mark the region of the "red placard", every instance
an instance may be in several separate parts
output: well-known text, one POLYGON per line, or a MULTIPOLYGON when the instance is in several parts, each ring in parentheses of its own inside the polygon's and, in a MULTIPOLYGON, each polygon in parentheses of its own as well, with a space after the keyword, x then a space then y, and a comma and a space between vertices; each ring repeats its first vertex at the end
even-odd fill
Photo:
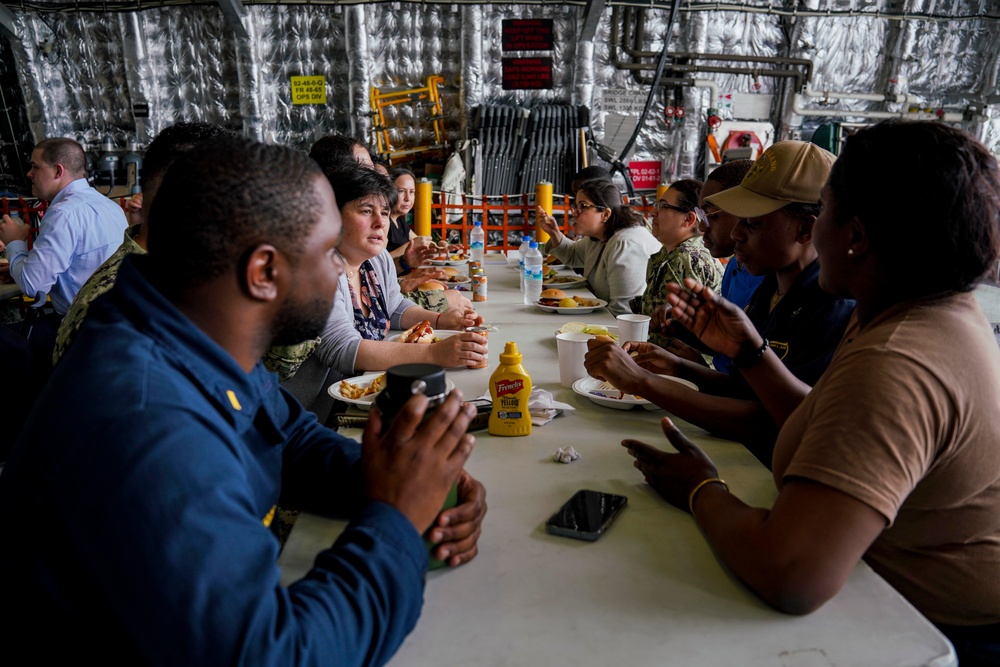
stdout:
POLYGON ((639 190, 646 189, 656 189, 661 182, 662 174, 662 163, 659 161, 630 161, 629 166, 629 172, 634 188, 639 190))
POLYGON ((553 85, 552 76, 552 58, 502 58, 503 78, 503 90, 534 89, 552 89, 553 85))
POLYGON ((502 51, 524 50, 535 51, 549 51, 553 49, 553 19, 503 19, 502 24, 502 51))

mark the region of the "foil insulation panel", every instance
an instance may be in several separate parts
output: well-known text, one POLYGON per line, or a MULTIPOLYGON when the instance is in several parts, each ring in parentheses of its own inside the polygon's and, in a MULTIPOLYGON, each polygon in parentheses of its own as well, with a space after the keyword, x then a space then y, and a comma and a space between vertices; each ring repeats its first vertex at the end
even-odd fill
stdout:
MULTIPOLYGON (((247 3, 243 25, 250 37, 238 38, 216 5, 197 4, 114 12, 72 11, 72 3, 10 5, 18 38, 11 43, 33 138, 70 135, 95 145, 107 133, 123 148, 129 135, 146 142, 164 127, 181 120, 208 120, 263 140, 306 148, 318 137, 335 131, 373 140, 369 90, 423 87, 430 76, 441 76, 445 139, 450 145, 464 138, 474 107, 485 104, 583 104, 589 106, 596 140, 605 140, 604 90, 623 89, 645 98, 659 51, 799 58, 812 60, 812 90, 909 95, 913 101, 899 103, 876 100, 804 100, 807 107, 829 109, 830 116, 797 116, 791 112, 795 79, 768 75, 768 69, 790 69, 790 65, 697 59, 694 65, 733 68, 728 72, 667 70, 665 78, 710 80, 720 92, 774 95, 771 117, 781 136, 808 136, 817 125, 830 121, 874 122, 862 117, 845 118, 845 112, 906 112, 909 107, 956 112, 999 95, 1000 20, 978 16, 993 9, 989 0, 722 0, 710 4, 682 3, 665 45, 669 2, 660 0, 631 9, 633 21, 625 26, 625 6, 606 6, 591 42, 578 42, 587 8, 582 5, 494 3, 468 4, 375 2, 354 5, 247 3), (553 19, 555 40, 551 52, 502 52, 503 19, 553 19), (553 58, 552 90, 503 90, 502 57, 540 56, 553 58), (289 76, 323 76, 328 87, 326 105, 292 105, 289 76), (132 105, 149 104, 149 119, 136 118, 132 105), (638 71, 623 68, 634 61, 645 63, 638 71), (625 46, 645 55, 628 56, 625 46), (908 19, 886 18, 906 12, 908 19), (622 40, 627 27, 632 42, 622 40), (756 73, 735 71, 755 67, 756 73)), ((654 91, 650 112, 630 157, 663 160, 667 179, 694 176, 703 157, 706 111, 715 104, 707 87, 666 86, 654 91), (688 114, 682 124, 667 120, 665 107, 678 101, 688 114)), ((395 144, 427 143, 419 108, 402 105, 386 111, 386 123, 395 144)), ((963 124, 1000 154, 1000 105, 994 100, 978 109, 979 118, 963 124)))

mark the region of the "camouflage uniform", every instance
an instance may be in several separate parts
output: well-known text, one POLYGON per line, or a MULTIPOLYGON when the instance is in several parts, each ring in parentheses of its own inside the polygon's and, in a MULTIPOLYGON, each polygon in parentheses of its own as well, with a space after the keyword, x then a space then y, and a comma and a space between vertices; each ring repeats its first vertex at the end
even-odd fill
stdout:
POLYGON ((416 305, 435 312, 443 313, 448 310, 448 306, 444 290, 431 290, 429 291, 418 291, 402 294, 403 298, 413 301, 416 305))
POLYGON ((59 327, 53 354, 53 365, 56 365, 76 336, 86 317, 91 302, 99 296, 110 290, 115 283, 119 268, 125 257, 131 254, 146 254, 146 251, 133 240, 140 228, 138 224, 126 229, 122 245, 96 270, 78 292, 59 327))
MULTIPOLYGON (((81 288, 60 325, 53 354, 53 365, 56 365, 75 338, 86 317, 91 302, 112 288, 115 283, 120 266, 125 257, 132 254, 143 255, 147 252, 133 240, 140 229, 138 225, 126 229, 122 245, 95 272, 81 288)), ((274 346, 266 352, 263 358, 265 367, 279 375, 282 381, 291 378, 320 341, 316 339, 295 345, 281 346, 274 346)))
MULTIPOLYGON (((648 261, 646 275, 646 291, 639 297, 634 297, 630 303, 633 312, 650 315, 656 307, 666 302, 666 285, 671 282, 681 283, 686 278, 694 278, 718 293, 724 270, 720 262, 714 258, 703 244, 702 237, 697 235, 684 241, 671 251, 665 247, 650 257, 648 261)), ((665 348, 672 338, 660 334, 650 333, 648 341, 665 348)))

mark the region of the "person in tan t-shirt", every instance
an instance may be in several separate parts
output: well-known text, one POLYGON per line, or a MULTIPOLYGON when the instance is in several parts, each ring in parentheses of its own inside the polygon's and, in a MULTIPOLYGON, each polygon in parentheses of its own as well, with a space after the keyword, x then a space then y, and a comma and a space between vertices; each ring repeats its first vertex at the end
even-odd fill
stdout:
POLYGON ((709 346, 736 359, 767 410, 783 425, 774 453, 774 476, 780 492, 771 510, 751 508, 730 494, 713 463, 666 419, 663 429, 678 453, 673 455, 636 441, 623 442, 650 483, 670 502, 692 512, 720 559, 768 603, 787 613, 808 614, 836 594, 862 557, 951 639, 963 667, 1000 664, 1000 424, 1000 353, 971 291, 1000 253, 1000 167, 986 149, 967 134, 940 124, 893 122, 865 129, 848 139, 823 191, 824 209, 812 233, 821 268, 819 280, 823 290, 858 301, 855 315, 830 365, 811 391, 787 371, 740 310, 694 281, 685 281, 696 297, 672 285, 673 316, 709 346), (934 261, 913 272, 912 258, 919 255, 933 242, 934 261), (882 158, 891 153, 895 162, 888 170, 882 158))

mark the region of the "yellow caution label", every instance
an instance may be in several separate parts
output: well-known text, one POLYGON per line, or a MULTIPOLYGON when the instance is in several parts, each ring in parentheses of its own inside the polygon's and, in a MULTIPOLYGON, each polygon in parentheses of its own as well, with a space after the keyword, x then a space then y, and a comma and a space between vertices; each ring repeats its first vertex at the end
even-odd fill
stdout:
POLYGON ((321 76, 290 76, 291 97, 293 105, 320 104, 327 104, 327 99, 326 89, 327 90, 325 77, 321 76))

